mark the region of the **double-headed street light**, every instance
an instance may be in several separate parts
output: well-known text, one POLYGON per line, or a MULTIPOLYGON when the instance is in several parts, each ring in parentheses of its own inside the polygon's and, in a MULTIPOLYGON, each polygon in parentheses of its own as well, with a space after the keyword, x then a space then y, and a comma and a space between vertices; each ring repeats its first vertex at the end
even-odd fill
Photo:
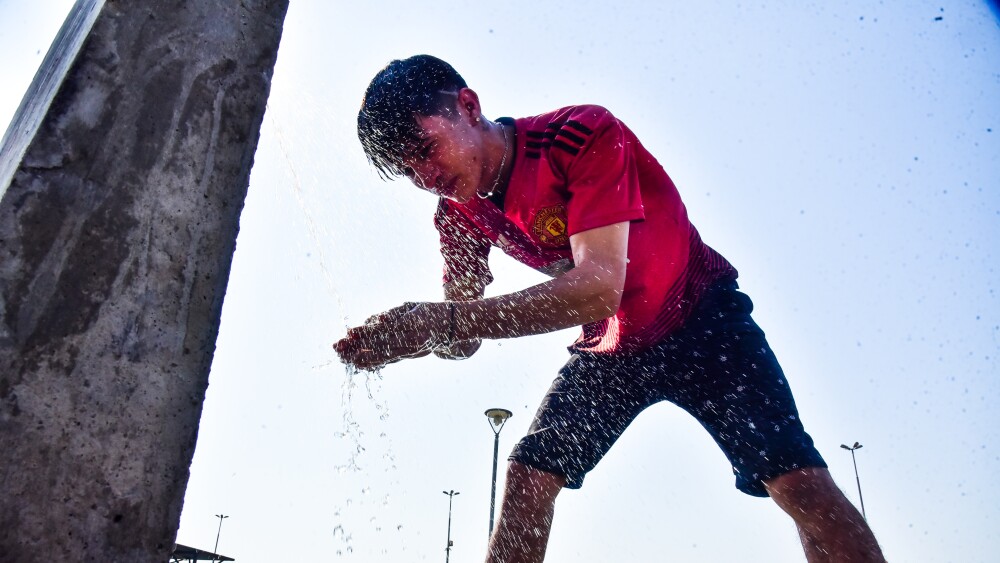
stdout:
POLYGON ((506 421, 513 416, 512 412, 505 409, 494 408, 484 411, 495 435, 491 496, 489 526, 489 532, 491 536, 494 525, 495 499, 498 457, 499 439, 499 434, 506 421))
POLYGON ((447 535, 446 558, 446 563, 450 562, 449 561, 450 555, 450 550, 453 544, 452 540, 450 538, 451 517, 452 509, 452 503, 453 497, 460 494, 460 493, 453 490, 449 491, 441 491, 445 494, 449 496, 448 528, 447 535))
POLYGON ((858 472, 855 455, 854 451, 863 447, 860 443, 856 442, 851 446, 841 444, 841 448, 848 450, 851 452, 859 495, 860 502, 864 519, 867 520, 864 505, 859 476, 858 477, 858 472))

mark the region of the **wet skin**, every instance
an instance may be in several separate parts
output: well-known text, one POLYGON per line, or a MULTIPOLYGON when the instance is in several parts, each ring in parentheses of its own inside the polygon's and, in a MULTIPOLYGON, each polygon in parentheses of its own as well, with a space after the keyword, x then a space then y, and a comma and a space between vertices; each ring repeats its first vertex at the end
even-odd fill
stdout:
POLYGON ((421 141, 403 162, 405 175, 418 187, 431 193, 463 204, 475 197, 477 191, 488 192, 510 170, 501 170, 499 165, 505 161, 504 156, 514 149, 505 143, 503 125, 485 119, 479 110, 478 97, 471 89, 463 89, 456 96, 456 105, 443 115, 417 116, 416 121, 422 130, 421 141))

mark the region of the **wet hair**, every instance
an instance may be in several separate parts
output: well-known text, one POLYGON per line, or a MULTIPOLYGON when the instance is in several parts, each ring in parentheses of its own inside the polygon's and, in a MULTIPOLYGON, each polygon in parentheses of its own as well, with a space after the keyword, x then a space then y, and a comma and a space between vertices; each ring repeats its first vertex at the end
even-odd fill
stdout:
POLYGON ((376 74, 367 88, 358 117, 357 128, 359 139, 369 161, 384 179, 404 175, 403 159, 419 145, 421 131, 416 121, 417 116, 430 116, 446 114, 451 109, 456 91, 467 87, 465 80, 447 62, 429 55, 418 55, 402 60, 394 60, 376 74))

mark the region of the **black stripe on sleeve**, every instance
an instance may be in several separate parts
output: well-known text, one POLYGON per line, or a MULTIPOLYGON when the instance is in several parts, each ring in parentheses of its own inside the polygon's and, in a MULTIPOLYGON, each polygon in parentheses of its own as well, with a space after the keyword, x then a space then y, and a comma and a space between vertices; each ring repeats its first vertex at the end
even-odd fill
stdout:
POLYGON ((563 150, 575 156, 579 153, 579 149, 564 142, 559 140, 552 141, 552 146, 563 150))
POLYGON ((581 123, 577 121, 573 120, 568 120, 565 124, 586 135, 592 135, 593 131, 581 123))
POLYGON ((572 133, 571 133, 565 129, 561 129, 557 132, 557 136, 563 137, 567 139, 580 146, 584 145, 585 139, 572 133))

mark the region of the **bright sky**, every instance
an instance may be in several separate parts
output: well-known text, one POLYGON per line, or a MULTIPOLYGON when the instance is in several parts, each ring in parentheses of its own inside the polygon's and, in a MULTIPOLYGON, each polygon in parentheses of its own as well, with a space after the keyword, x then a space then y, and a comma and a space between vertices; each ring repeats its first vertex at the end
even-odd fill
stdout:
MULTIPOLYGON (((220 513, 226 514, 218 550, 242 563, 273 561, 439 561, 444 558, 449 499, 441 491, 455 489, 451 562, 482 561, 487 537, 493 435, 482 411, 501 406, 515 413, 500 435, 502 459, 527 428, 536 405, 564 360, 575 331, 488 344, 464 363, 427 358, 391 366, 375 377, 348 376, 329 345, 369 315, 407 300, 438 300, 440 263, 431 216, 435 200, 402 182, 384 183, 368 168, 354 134, 354 118, 367 82, 388 60, 425 52, 450 60, 479 94, 488 117, 531 115, 574 103, 600 103, 625 120, 673 176, 704 239, 734 263, 796 395, 803 420, 849 499, 859 502, 851 456, 838 445, 862 442, 857 461, 868 519, 891 561, 986 562, 1000 553, 1000 377, 1000 247, 1000 27, 986 1, 705 2, 346 2, 292 1, 246 206, 178 539, 206 550, 214 546, 220 513)), ((698 424, 669 404, 645 411, 578 491, 560 496, 547 561, 803 561, 793 526, 773 503, 738 493, 725 458, 698 424)), ((0 95, 0 123, 7 123, 69 7, 69 0, 0 1, 0 49, 5 79, 0 95)), ((532 272, 495 253, 493 295, 539 282, 532 272)))

